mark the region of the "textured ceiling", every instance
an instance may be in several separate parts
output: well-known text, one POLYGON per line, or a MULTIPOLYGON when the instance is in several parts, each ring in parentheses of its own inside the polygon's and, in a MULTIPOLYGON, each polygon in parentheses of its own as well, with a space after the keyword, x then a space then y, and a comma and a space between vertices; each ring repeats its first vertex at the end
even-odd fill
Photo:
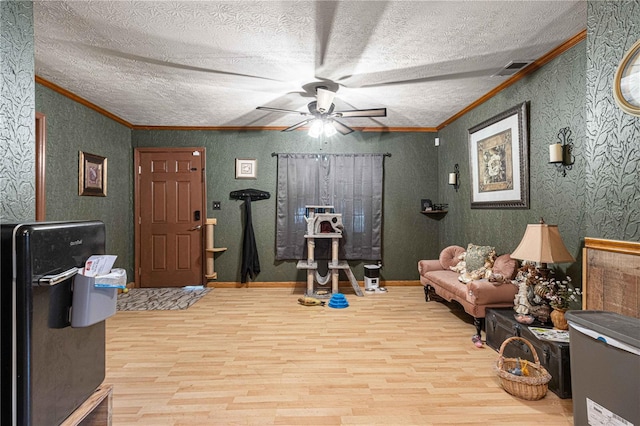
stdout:
POLYGON ((336 110, 387 107, 389 116, 382 118, 350 118, 344 123, 357 127, 436 127, 502 83, 507 78, 492 76, 512 60, 536 60, 586 28, 586 2, 566 0, 546 1, 220 1, 35 1, 34 8, 36 74, 136 126, 288 126, 300 121, 299 117, 255 110, 258 105, 306 111, 315 82, 326 80, 329 88, 337 89, 336 110))

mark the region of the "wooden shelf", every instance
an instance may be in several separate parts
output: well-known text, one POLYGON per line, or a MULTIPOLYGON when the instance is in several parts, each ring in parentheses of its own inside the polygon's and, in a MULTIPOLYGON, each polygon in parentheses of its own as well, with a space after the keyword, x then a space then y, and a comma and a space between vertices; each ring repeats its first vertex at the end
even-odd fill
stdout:
POLYGON ((217 219, 213 218, 208 218, 206 221, 206 246, 205 250, 206 260, 206 265, 205 278, 208 280, 213 280, 217 279, 217 272, 214 271, 214 254, 226 251, 228 249, 225 247, 214 247, 214 228, 217 224, 217 219))
POLYGON ((60 425, 63 426, 110 426, 112 423, 112 385, 107 385, 103 384, 79 407, 60 425))
POLYGON ((420 213, 424 214, 425 215, 438 215, 442 214, 443 215, 447 213, 449 211, 447 210, 433 210, 431 211, 421 211, 420 213))
POLYGON ((222 252, 226 251, 228 249, 225 247, 223 248, 207 248, 206 251, 209 252, 215 253, 222 252))

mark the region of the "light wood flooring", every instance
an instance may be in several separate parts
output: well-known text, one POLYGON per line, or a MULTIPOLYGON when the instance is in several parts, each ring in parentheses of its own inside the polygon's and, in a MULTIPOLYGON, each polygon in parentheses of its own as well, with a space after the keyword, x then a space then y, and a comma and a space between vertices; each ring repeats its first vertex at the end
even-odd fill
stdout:
POLYGON ((438 302, 425 303, 422 286, 389 287, 389 293, 355 296, 352 289, 343 289, 351 306, 345 309, 300 306, 296 301, 302 291, 289 288, 216 288, 187 310, 119 312, 107 321, 107 372, 105 382, 113 384, 113 425, 334 425, 347 424, 370 425, 573 425, 572 399, 561 400, 550 391, 542 401, 526 401, 513 397, 502 390, 493 370, 498 353, 487 347, 478 350, 470 341, 475 328, 461 309, 438 302))

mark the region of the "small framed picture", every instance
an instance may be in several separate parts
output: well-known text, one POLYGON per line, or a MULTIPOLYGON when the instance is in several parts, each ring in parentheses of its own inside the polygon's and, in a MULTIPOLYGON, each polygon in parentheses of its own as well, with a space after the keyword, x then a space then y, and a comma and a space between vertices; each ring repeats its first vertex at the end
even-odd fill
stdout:
POLYGON ((107 194, 107 158, 100 156, 79 151, 79 195, 84 196, 100 196, 105 197, 107 194))
POLYGON ((235 179, 257 179, 257 159, 248 159, 236 158, 235 173, 235 179))

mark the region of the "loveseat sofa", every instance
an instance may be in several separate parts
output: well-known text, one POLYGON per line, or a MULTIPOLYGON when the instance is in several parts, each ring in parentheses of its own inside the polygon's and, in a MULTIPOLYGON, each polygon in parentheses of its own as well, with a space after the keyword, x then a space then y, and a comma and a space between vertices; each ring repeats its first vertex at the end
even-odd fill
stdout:
MULTIPOLYGON (((462 246, 453 245, 442 250, 438 259, 430 260, 419 260, 418 265, 420 281, 424 287, 426 302, 431 300, 430 293, 432 289, 439 296, 449 301, 456 301, 463 307, 466 312, 474 318, 474 324, 476 328, 476 335, 478 339, 481 334, 486 308, 514 307, 514 298, 519 288, 510 281, 515 277, 518 267, 518 262, 507 254, 496 257, 494 251, 494 259, 489 259, 482 271, 484 278, 478 279, 476 275, 459 267, 460 262, 465 258, 466 250, 462 246), (461 278, 466 282, 461 282, 461 278)), ((468 250, 472 245, 467 246, 468 250)))

